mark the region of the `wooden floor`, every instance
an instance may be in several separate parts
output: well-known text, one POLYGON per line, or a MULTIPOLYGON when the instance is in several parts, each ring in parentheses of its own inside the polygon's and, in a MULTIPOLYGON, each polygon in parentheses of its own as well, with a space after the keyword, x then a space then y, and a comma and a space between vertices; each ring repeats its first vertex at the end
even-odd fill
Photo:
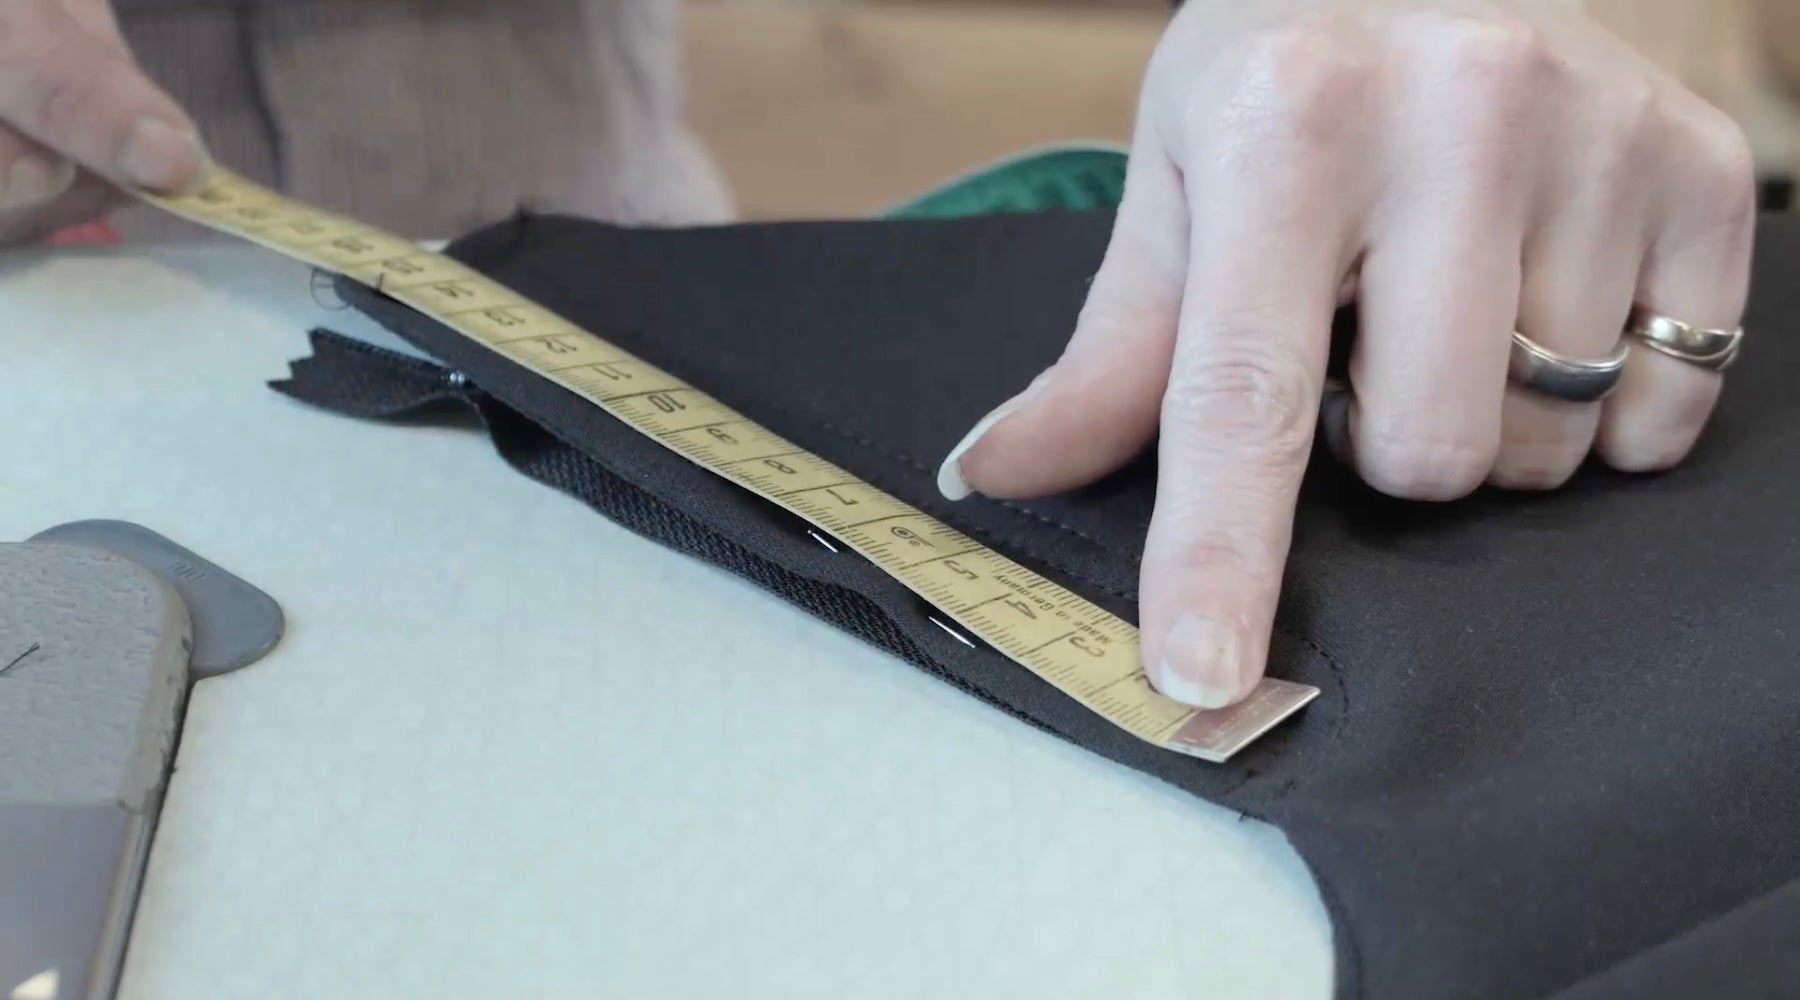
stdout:
MULTIPOLYGON (((692 117, 731 181, 747 217, 862 215, 985 161, 1037 144, 1090 140, 1123 142, 1128 138, 1139 77, 1169 15, 1159 0, 1102 0, 1080 5, 1049 0, 993 0, 981 6, 945 0, 896 3, 849 0, 687 0, 684 50, 692 117)), ((1745 124, 1763 164, 1789 172, 1800 164, 1800 110, 1773 81, 1748 5, 1799 0, 1588 0, 1598 18, 1745 124)))

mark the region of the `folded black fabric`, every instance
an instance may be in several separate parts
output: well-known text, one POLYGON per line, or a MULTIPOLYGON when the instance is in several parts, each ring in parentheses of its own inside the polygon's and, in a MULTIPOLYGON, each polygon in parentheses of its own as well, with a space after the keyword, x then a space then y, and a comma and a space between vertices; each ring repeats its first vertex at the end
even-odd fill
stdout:
MULTIPOLYGON (((344 282, 341 294, 443 363, 442 369, 321 335, 283 391, 346 413, 387 418, 442 400, 474 405, 509 462, 637 530, 736 571, 1034 725, 1283 828, 1314 870, 1335 924, 1338 997, 1588 998, 1604 996, 1800 996, 1800 710, 1800 337, 1800 293, 1782 278, 1800 265, 1800 227, 1774 218, 1764 224, 1750 339, 1717 419, 1690 462, 1672 474, 1629 478, 1594 467, 1551 496, 1481 493, 1457 504, 1423 505, 1384 499, 1320 456, 1303 491, 1270 672, 1322 687, 1319 701, 1226 766, 1152 749, 1117 731, 991 650, 965 648, 928 622, 918 599, 858 558, 822 548, 790 516, 669 454, 568 393, 380 296, 344 282)), ((769 427, 1134 621, 1137 572, 1154 490, 1151 457, 1088 489, 1035 503, 943 502, 932 483, 936 463, 970 425, 1059 354, 1110 232, 1108 214, 1071 213, 912 222, 775 224, 641 232, 565 218, 522 217, 463 238, 450 252, 599 334, 706 389, 769 427)))

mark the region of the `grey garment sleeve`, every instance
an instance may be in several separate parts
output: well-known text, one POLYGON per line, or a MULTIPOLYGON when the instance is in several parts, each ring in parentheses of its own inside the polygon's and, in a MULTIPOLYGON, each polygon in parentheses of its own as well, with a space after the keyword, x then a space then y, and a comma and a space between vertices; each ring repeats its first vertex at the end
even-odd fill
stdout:
MULTIPOLYGON (((143 0, 121 9, 121 28, 146 71, 192 113, 216 159, 263 184, 410 238, 443 239, 524 207, 634 223, 677 224, 726 220, 733 211, 724 182, 682 118, 676 0, 383 0, 265 0, 247 5, 181 0, 143 0)), ((120 221, 129 238, 205 237, 199 228, 143 208, 120 221)))

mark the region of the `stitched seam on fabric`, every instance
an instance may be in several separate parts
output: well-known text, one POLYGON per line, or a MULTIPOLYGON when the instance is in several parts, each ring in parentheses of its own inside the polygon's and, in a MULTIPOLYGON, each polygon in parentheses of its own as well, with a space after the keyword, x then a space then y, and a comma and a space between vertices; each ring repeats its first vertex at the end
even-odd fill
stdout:
MULTIPOLYGON (((1221 799, 1236 795, 1253 781, 1262 776, 1261 772, 1247 768, 1238 781, 1229 786, 1220 793, 1221 799)), ((1266 822, 1266 817, 1240 805, 1231 805, 1244 817, 1266 822)))
POLYGON ((1076 527, 1056 519, 1015 501, 1001 500, 996 502, 1003 507, 1029 516, 1047 525, 1053 526, 1104 548, 1108 543, 1076 527))
MULTIPOLYGON (((1136 602, 1137 596, 1134 588, 1123 588, 1066 565, 1052 555, 1015 537, 1003 535, 990 529, 970 524, 956 526, 960 530, 1007 545, 1032 558, 1057 567, 1060 571, 1079 581, 1121 598, 1136 602)), ((927 474, 933 471, 903 454, 890 451, 826 422, 820 421, 816 426, 858 443, 927 474)), ((1061 523, 1039 516, 1046 524, 1082 538, 1094 544, 1105 544, 1061 523)), ((921 505, 932 515, 954 520, 945 508, 935 503, 927 502, 921 505)))
MULTIPOLYGON (((889 448, 855 431, 840 426, 820 415, 802 413, 782 404, 770 402, 767 406, 906 465, 916 471, 929 475, 934 471, 909 454, 889 448)), ((1064 565, 1057 559, 1012 538, 1001 538, 991 531, 971 526, 959 526, 959 530, 995 539, 1015 546, 1023 553, 1058 567, 1061 571, 1078 580, 1135 603, 1139 600, 1137 588, 1121 588, 1064 565)), ((1349 704, 1340 664, 1314 640, 1285 626, 1274 624, 1274 630, 1305 645, 1326 662, 1337 678, 1346 711, 1349 704)), ((1099 546, 1106 547, 1107 543, 1075 527, 1037 511, 1002 500, 1000 506, 1029 516, 1045 524, 1099 546)), ((926 508, 936 514, 948 516, 945 510, 932 504, 925 504, 926 508)), ((1340 715, 1339 730, 1343 721, 1340 715)))
MULTIPOLYGON (((864 435, 838 425, 823 416, 802 414, 779 404, 769 404, 774 408, 781 410, 798 419, 807 420, 822 429, 854 442, 904 464, 915 471, 928 475, 934 474, 935 470, 908 453, 886 447, 864 435)), ((1108 543, 1083 530, 1013 501, 996 501, 1000 506, 1031 517, 1047 525, 1099 546, 1106 547, 1108 543)), ((1110 592, 1123 596, 1135 598, 1135 594, 1109 587, 1110 592)))
MULTIPOLYGON (((905 465, 924 474, 929 474, 933 471, 908 454, 891 449, 867 437, 818 415, 803 413, 778 403, 767 403, 769 407, 905 465)), ((958 525, 958 529, 974 535, 985 537, 1011 546, 1028 556, 1056 566, 1071 577, 1118 597, 1136 601, 1135 593, 1061 564, 1059 560, 1015 538, 1001 536, 991 530, 971 525, 958 525)), ((1075 529, 1056 521, 1033 514, 1046 523, 1097 545, 1106 544, 1075 529)), ((925 503, 924 508, 936 516, 949 517, 948 512, 935 504, 925 503)))
MULTIPOLYGON (((903 464, 914 470, 927 475, 933 474, 934 470, 910 454, 889 448, 860 433, 837 424, 816 410, 804 412, 778 402, 759 400, 759 405, 763 405, 862 446, 903 464)), ((1023 513, 1057 529, 1095 545, 1106 547, 1107 543, 1080 529, 1018 503, 1010 501, 998 501, 1000 506, 1018 513, 1023 513)), ((1122 598, 1137 600, 1135 590, 1122 590, 1109 584, 1088 578, 1063 567, 1072 576, 1122 598)), ((570 231, 548 240, 543 252, 553 249, 560 243, 574 238, 576 234, 570 231)), ((1061 566, 1057 561, 1036 553, 1027 553, 1061 566)), ((530 220, 527 215, 517 221, 521 229, 530 220)), ((556 284, 567 287, 560 279, 556 284)))
POLYGON ((1347 681, 1342 666, 1333 655, 1311 637, 1277 625, 1276 630, 1307 647, 1323 661, 1337 685, 1339 710, 1337 721, 1329 737, 1330 742, 1335 742, 1340 739, 1351 710, 1347 681))

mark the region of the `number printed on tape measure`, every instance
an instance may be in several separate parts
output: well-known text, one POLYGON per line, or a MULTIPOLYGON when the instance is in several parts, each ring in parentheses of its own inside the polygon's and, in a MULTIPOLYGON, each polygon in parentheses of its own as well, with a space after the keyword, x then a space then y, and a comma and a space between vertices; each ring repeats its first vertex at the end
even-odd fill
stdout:
POLYGON ((175 214, 244 238, 376 289, 590 402, 674 452, 794 513, 859 553, 980 639, 1114 724, 1148 742, 1214 762, 1227 759, 1318 696, 1317 688, 1269 677, 1237 707, 1199 712, 1155 692, 1141 668, 1137 629, 1124 620, 723 405, 706 393, 527 299, 465 264, 369 226, 286 198, 227 171, 218 171, 205 189, 184 197, 141 196, 175 214))

